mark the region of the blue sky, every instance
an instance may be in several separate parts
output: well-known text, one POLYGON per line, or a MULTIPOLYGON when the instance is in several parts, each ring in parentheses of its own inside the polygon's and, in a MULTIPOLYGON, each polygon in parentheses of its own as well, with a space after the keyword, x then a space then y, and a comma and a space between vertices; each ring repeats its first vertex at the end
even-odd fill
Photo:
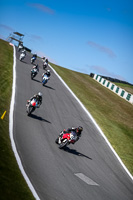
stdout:
POLYGON ((121 79, 129 82, 133 84, 133 0, 77 0, 69 0, 65 1, 59 0, 28 0, 0 0, 0 38, 5 39, 14 31, 16 31, 24 34, 24 45, 33 50, 32 53, 36 53, 40 56, 44 56, 48 57, 50 61, 56 64, 70 69, 88 74, 92 72, 94 73, 121 79))

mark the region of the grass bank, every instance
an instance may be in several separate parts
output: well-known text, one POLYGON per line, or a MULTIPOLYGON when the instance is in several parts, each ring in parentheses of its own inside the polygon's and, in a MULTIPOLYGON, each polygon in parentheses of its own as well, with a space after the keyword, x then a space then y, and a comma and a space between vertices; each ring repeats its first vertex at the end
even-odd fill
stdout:
POLYGON ((102 86, 94 80, 88 75, 80 73, 55 65, 51 63, 51 65, 63 79, 85 106, 91 114, 101 128, 104 133, 123 162, 127 167, 131 174, 133 175, 133 105, 116 95, 106 88, 102 86))
POLYGON ((131 85, 129 85, 121 83, 116 83, 114 84, 128 92, 129 93, 133 94, 133 86, 131 85))
POLYGON ((3 200, 32 200, 34 199, 31 192, 28 187, 19 169, 11 147, 11 144, 9 136, 9 113, 10 103, 12 91, 13 69, 13 48, 6 42, 2 40, 0 40, 0 59, 1 57, 0 66, 0 199, 3 200), (1 118, 2 114, 3 116, 4 111, 7 111, 5 116, 3 120, 1 118))

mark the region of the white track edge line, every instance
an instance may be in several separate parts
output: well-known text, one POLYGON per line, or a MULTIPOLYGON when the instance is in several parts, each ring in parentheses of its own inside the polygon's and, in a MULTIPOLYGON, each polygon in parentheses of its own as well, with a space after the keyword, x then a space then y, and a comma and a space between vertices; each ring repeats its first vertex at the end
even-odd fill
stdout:
POLYGON ((103 132, 94 119, 87 109, 85 107, 78 98, 72 91, 64 81, 59 75, 52 67, 49 63, 49 66, 54 72, 57 76, 62 82, 70 92, 75 98, 79 103, 84 110, 90 118, 94 124, 97 128, 100 133, 103 137, 110 148, 120 163, 127 173, 133 182, 133 177, 129 171, 120 158, 116 152, 113 148, 112 146, 105 135, 104 134, 103 132))
POLYGON ((13 65, 13 79, 12 90, 12 94, 10 106, 9 121, 9 131, 10 137, 12 148, 18 164, 20 170, 30 189, 32 193, 36 200, 40 200, 40 199, 36 192, 27 175, 23 168, 22 163, 16 148, 15 142, 13 136, 13 114, 14 110, 15 96, 16 80, 16 50, 14 44, 13 46, 13 56, 14 60, 13 65))

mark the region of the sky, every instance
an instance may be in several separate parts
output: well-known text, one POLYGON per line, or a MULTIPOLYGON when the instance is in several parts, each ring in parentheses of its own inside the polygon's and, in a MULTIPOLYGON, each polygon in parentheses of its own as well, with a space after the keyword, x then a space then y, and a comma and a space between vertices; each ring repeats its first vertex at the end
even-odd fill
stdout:
POLYGON ((94 73, 115 78, 126 81, 133 84, 133 0, 66 0, 10 0, 0 0, 0 38, 6 40, 10 34, 16 31, 25 35, 23 41, 25 46, 31 49, 33 53, 37 53, 37 55, 46 57, 53 63, 66 68, 87 74, 94 73))

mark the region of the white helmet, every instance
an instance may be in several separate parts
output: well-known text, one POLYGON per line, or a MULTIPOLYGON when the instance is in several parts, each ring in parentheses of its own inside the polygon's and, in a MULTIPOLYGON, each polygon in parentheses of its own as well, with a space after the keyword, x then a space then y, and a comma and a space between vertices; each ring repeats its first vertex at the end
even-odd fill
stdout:
POLYGON ((50 70, 47 70, 48 73, 50 73, 50 70))
POLYGON ((41 96, 42 98, 42 93, 40 92, 39 91, 38 96, 41 96))

